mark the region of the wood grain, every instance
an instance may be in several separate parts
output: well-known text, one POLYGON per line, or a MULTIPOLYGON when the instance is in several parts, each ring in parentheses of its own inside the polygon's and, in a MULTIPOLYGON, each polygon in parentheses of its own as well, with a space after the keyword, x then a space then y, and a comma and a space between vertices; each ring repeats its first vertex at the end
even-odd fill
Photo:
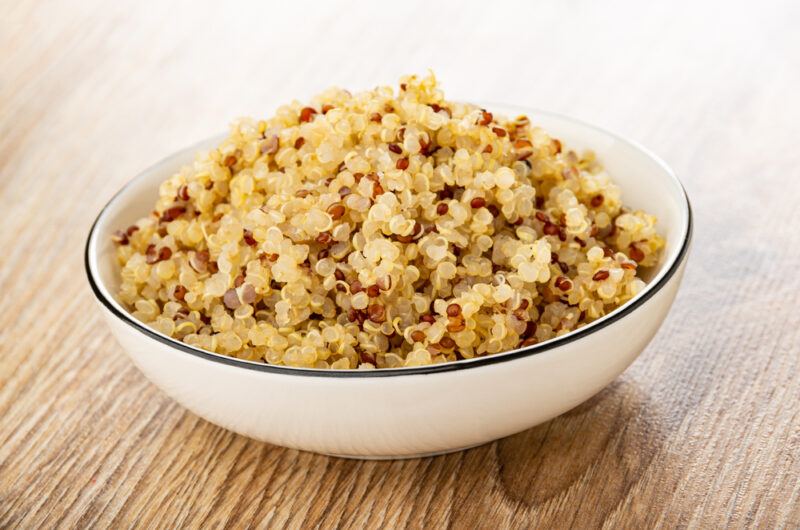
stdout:
POLYGON ((0 516, 0 527, 313 527, 800 528, 800 289, 799 130, 800 38, 794 26, 800 15, 797 2, 695 3, 583 2, 514 4, 498 10, 478 2, 450 4, 416 1, 386 4, 332 3, 235 4, 88 2, 3 2, 0 26, 0 516), (222 430, 186 412, 154 388, 132 366, 101 321, 84 278, 80 254, 89 225, 109 196, 140 170, 174 150, 219 131, 235 116, 265 114, 282 101, 306 98, 332 83, 356 89, 393 82, 403 73, 423 71, 432 66, 452 99, 507 102, 562 111, 637 139, 664 157, 684 179, 697 216, 696 238, 683 287, 664 327, 639 360, 609 388, 569 413, 521 434, 458 454, 390 463, 340 460, 266 445, 222 430))

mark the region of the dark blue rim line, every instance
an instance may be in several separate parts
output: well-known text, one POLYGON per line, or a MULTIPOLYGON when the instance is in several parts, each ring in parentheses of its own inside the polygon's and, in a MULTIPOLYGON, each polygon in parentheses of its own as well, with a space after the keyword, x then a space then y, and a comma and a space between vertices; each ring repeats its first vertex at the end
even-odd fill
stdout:
MULTIPOLYGON (((298 368, 247 361, 199 349, 161 334, 135 319, 132 315, 121 310, 108 299, 100 288, 91 272, 89 254, 90 244, 98 223, 111 203, 137 179, 133 179, 115 194, 101 210, 90 229, 86 242, 84 253, 84 265, 88 281, 95 296, 113 315, 143 334, 165 345, 207 360, 250 370, 286 375, 343 378, 370 378, 433 374, 473 368, 514 360, 544 352, 583 338, 616 322, 635 310, 651 298, 664 287, 679 269, 688 252, 693 232, 693 216, 690 202, 684 188, 679 182, 687 207, 687 230, 679 252, 669 269, 655 284, 650 285, 642 295, 596 322, 562 336, 522 349, 476 358, 418 367, 377 369, 371 370, 343 370, 298 368)), ((660 163, 658 158, 643 149, 660 163)), ((641 148, 628 140, 623 141, 641 148)))

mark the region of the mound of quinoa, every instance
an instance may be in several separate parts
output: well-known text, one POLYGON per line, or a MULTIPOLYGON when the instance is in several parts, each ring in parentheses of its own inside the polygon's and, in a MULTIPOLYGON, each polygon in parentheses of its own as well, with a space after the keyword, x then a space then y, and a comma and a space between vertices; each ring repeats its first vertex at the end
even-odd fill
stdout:
POLYGON ((114 235, 121 271, 119 298, 136 318, 164 334, 194 346, 237 358, 298 367, 364 369, 427 365, 488 355, 539 343, 570 332, 610 312, 637 294, 646 285, 636 274, 655 263, 664 244, 652 215, 623 208, 619 190, 591 153, 577 154, 522 116, 509 120, 472 105, 446 101, 433 75, 402 77, 397 93, 388 86, 357 94, 330 88, 307 105, 296 102, 279 108, 270 120, 236 120, 227 139, 161 184, 154 212, 114 235))

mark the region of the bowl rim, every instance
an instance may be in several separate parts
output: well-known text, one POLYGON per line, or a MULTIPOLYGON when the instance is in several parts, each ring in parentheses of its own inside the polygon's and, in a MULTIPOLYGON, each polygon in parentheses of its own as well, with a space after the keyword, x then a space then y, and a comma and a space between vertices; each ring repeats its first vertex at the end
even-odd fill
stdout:
POLYGON ((89 230, 84 249, 84 266, 89 285, 98 301, 114 316, 146 337, 158 341, 164 345, 209 361, 258 372, 296 376, 344 378, 365 378, 439 374, 516 360, 546 352, 588 336, 613 324, 640 307, 664 287, 680 268, 687 255, 693 232, 693 217, 691 205, 686 190, 669 165, 651 151, 639 143, 589 123, 555 112, 504 104, 485 103, 485 107, 495 107, 500 111, 507 110, 518 111, 533 115, 542 115, 561 120, 602 133, 639 151, 654 161, 681 191, 683 220, 680 248, 638 295, 613 311, 577 330, 538 344, 486 356, 418 367, 404 367, 367 370, 351 369, 343 370, 293 367, 248 361, 201 349, 187 344, 165 335, 138 321, 116 301, 102 282, 93 267, 92 250, 96 250, 97 226, 112 204, 121 199, 131 186, 155 169, 170 161, 174 157, 210 142, 220 135, 211 137, 181 149, 163 158, 137 174, 110 198, 98 214, 89 230))

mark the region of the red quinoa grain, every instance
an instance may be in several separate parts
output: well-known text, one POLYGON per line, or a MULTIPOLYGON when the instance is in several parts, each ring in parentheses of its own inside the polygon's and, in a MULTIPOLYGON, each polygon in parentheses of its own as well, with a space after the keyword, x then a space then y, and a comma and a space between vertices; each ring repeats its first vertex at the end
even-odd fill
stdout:
POLYGON ((579 154, 522 115, 511 121, 479 107, 446 101, 432 76, 404 76, 400 92, 380 89, 356 95, 343 90, 326 92, 311 106, 285 106, 278 117, 237 122, 226 140, 161 185, 155 212, 144 211, 136 223, 111 235, 121 268, 118 300, 142 323, 169 334, 191 346, 231 356, 305 368, 374 369, 422 365, 495 354, 505 349, 542 343, 602 317, 640 293, 645 284, 636 271, 656 265, 665 244, 652 215, 622 206, 618 188, 607 177, 590 179, 603 168, 594 154, 579 154))

